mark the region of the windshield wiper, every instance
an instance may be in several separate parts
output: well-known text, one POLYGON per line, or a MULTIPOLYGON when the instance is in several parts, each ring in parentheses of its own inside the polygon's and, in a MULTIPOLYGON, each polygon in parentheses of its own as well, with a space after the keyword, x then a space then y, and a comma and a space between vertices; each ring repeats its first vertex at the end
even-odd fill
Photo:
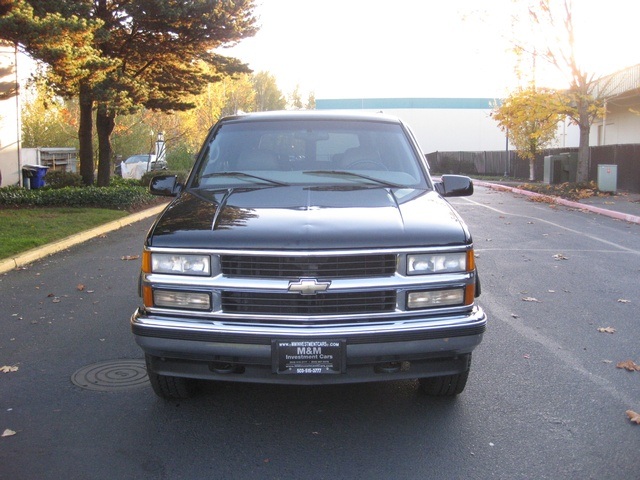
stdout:
POLYGON ((315 170, 313 171, 305 171, 302 173, 312 175, 325 176, 344 177, 363 180, 367 180, 368 182, 372 182, 374 185, 392 188, 405 188, 406 186, 365 175, 348 171, 336 170, 315 170))
POLYGON ((215 172, 203 175, 201 178, 222 177, 230 177, 244 179, 248 179, 257 180, 271 185, 280 186, 287 186, 286 183, 279 182, 271 179, 249 174, 242 172, 233 171, 231 172, 215 172))

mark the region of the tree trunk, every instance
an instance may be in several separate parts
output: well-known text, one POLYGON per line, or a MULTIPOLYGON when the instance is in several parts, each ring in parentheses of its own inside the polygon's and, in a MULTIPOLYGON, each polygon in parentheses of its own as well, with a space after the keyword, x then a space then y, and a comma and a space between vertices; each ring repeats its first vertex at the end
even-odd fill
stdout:
POLYGON ((589 146, 590 124, 588 113, 588 105, 581 105, 579 107, 579 146, 578 151, 577 182, 588 182, 589 178, 589 171, 590 155, 589 146))
POLYGON ((89 92, 87 87, 81 85, 79 95, 79 105, 80 109, 78 134, 79 140, 80 176, 82 176, 83 183, 88 186, 92 185, 94 181, 94 168, 92 139, 93 121, 92 115, 93 111, 93 100, 89 92))
POLYGON ((98 155, 98 173, 97 186, 104 187, 109 185, 111 172, 111 168, 112 148, 110 140, 111 135, 115 126, 115 115, 109 112, 106 107, 100 106, 97 111, 96 118, 96 126, 98 138, 98 144, 99 148, 98 155))

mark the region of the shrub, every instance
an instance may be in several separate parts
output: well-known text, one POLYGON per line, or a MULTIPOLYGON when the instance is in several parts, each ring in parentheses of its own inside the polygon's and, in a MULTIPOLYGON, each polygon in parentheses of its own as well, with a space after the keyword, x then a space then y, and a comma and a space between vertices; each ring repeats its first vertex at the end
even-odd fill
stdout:
POLYGON ((104 208, 123 210, 133 210, 156 202, 157 198, 149 193, 146 188, 139 186, 120 185, 113 187, 65 187, 57 189, 49 189, 45 188, 33 190, 29 190, 17 187, 0 188, 0 205, 16 207, 43 206, 85 207, 104 208))
POLYGON ((82 176, 76 173, 59 170, 49 170, 45 175, 44 179, 46 186, 56 189, 66 187, 83 187, 82 176))
POLYGON ((179 171, 188 172, 193 167, 195 160, 195 155, 191 152, 189 147, 186 144, 182 143, 181 144, 173 145, 167 154, 167 160, 168 168, 174 171, 179 171))

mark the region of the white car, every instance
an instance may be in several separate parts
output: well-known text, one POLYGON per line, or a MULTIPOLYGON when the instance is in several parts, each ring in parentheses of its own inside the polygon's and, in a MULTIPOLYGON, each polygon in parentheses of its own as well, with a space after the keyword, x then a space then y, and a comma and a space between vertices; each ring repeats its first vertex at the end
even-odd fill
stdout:
POLYGON ((119 165, 116 169, 116 174, 120 174, 124 178, 141 179, 145 172, 152 171, 163 170, 167 168, 166 160, 162 159, 158 160, 155 154, 137 154, 128 158, 119 165))

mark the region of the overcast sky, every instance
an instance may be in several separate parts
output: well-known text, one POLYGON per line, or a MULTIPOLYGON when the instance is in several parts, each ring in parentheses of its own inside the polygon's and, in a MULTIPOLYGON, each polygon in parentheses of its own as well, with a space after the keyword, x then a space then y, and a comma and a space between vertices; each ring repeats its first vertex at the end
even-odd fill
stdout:
MULTIPOLYGON (((518 83, 514 71, 516 57, 511 52, 511 41, 515 38, 512 16, 526 21, 526 0, 257 0, 257 12, 261 29, 257 35, 222 53, 239 58, 256 71, 268 71, 276 77, 279 87, 288 95, 297 84, 305 92, 314 91, 317 98, 432 97, 503 97, 518 83)), ((640 63, 638 31, 640 24, 640 0, 573 0, 574 23, 580 61, 587 71, 603 75, 640 63)), ((566 87, 564 79, 539 61, 536 69, 540 86, 566 87)), ((541 33, 523 26, 516 29, 519 36, 541 33)))

